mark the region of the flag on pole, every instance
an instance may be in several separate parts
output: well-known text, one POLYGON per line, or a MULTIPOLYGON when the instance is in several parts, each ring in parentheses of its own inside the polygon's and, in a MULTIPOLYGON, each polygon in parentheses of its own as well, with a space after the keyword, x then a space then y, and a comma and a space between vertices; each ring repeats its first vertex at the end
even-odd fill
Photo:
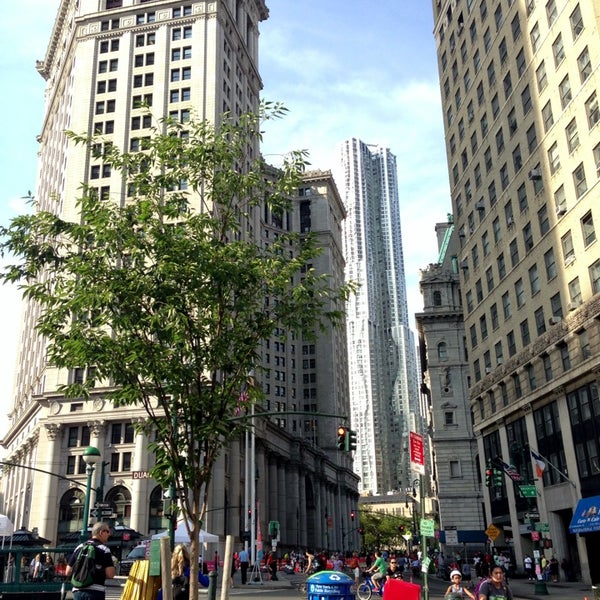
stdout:
POLYGON ((534 463, 536 475, 539 479, 542 477, 546 467, 546 464, 542 456, 538 454, 531 449, 530 450, 534 463))
POLYGON ((510 465, 500 460, 501 465, 503 470, 510 478, 512 480, 517 482, 522 481, 522 477, 513 465, 510 465))

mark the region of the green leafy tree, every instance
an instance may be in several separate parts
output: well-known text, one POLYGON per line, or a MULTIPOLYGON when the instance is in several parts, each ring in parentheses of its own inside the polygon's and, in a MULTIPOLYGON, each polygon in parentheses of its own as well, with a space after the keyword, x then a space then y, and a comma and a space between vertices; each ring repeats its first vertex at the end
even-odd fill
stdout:
POLYGON ((283 214, 305 170, 305 152, 291 152, 277 174, 251 152, 259 145, 261 119, 281 117, 285 108, 269 104, 260 115, 247 114, 234 121, 225 117, 218 128, 203 120, 179 124, 167 119, 159 122, 137 152, 124 153, 106 141, 68 133, 71 143, 88 146, 92 159, 99 158, 122 175, 124 197, 100 198, 95 189, 84 184, 77 205, 77 219, 67 220, 44 210, 18 217, 2 230, 1 252, 15 258, 0 276, 2 282, 18 282, 26 299, 40 306, 37 328, 48 344, 48 362, 58 368, 93 367, 86 382, 68 384, 59 389, 67 397, 88 397, 101 393, 117 406, 142 405, 149 417, 145 426, 156 431, 154 478, 164 487, 174 482, 183 513, 191 522, 191 598, 197 593, 198 537, 204 515, 213 467, 222 449, 250 423, 232 418, 243 414, 260 393, 257 387, 247 386, 249 374, 259 367, 258 346, 278 328, 307 335, 321 327, 340 323, 351 285, 335 286, 329 277, 304 268, 321 251, 310 236, 284 232, 264 247, 248 231, 257 226, 264 202, 276 213, 283 214))
POLYGON ((371 551, 377 550, 403 548, 406 544, 405 540, 402 538, 401 525, 407 533, 411 527, 410 520, 405 518, 387 514, 383 512, 367 511, 362 510, 360 513, 361 525, 364 530, 364 540, 365 548, 371 551))

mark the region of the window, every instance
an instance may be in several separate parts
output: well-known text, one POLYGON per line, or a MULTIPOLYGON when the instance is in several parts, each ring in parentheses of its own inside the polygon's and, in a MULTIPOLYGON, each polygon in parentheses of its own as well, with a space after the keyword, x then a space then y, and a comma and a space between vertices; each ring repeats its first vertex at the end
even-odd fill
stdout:
POLYGON ((513 151, 512 156, 513 161, 513 165, 515 172, 519 171, 522 166, 523 163, 522 158, 520 147, 518 144, 513 151))
POLYGON ((489 27, 485 30, 483 37, 484 45, 485 52, 488 53, 490 49, 491 43, 491 33, 489 27))
POLYGON ((508 100, 510 95, 512 92, 512 81, 510 72, 508 72, 504 78, 503 83, 503 87, 505 95, 505 99, 508 100))
POLYGON ((561 244, 563 256, 563 260, 566 265, 570 264, 575 258, 575 255, 571 231, 568 231, 561 239, 561 244))
POLYGON ((579 37, 579 36, 583 30, 584 26, 580 8, 578 3, 575 9, 570 16, 570 21, 573 39, 574 40, 579 37))
POLYGON ((497 243, 502 239, 502 231, 499 217, 495 217, 492 223, 494 242, 497 243))
POLYGON ((544 131, 547 133, 550 128, 554 123, 551 101, 552 100, 548 100, 548 102, 544 106, 542 110, 542 118, 544 126, 544 131))
POLYGON ((563 110, 572 99, 572 93, 569 78, 567 74, 564 79, 560 82, 559 87, 559 94, 563 110))
POLYGON ((517 129, 517 125, 516 112, 514 106, 509 113, 507 117, 509 132, 511 136, 515 133, 517 129))
POLYGON ((549 355, 545 353, 541 356, 545 380, 547 382, 551 381, 553 377, 551 360, 549 355))
POLYGON ((527 85, 521 95, 521 98, 523 110, 523 114, 525 115, 531 110, 532 106, 531 92, 528 85, 527 85))
POLYGON ((591 61, 588 48, 587 45, 579 56, 577 60, 581 83, 585 82, 590 75, 592 71, 591 61))
POLYGON ((559 217, 563 215, 567 212, 566 197, 564 186, 561 185, 556 191, 554 196, 555 202, 556 212, 559 217))
POLYGON ((579 139, 577 125, 576 120, 574 117, 571 122, 567 126, 565 130, 568 148, 570 153, 574 152, 574 150, 578 148, 580 143, 579 139))
POLYGON ((557 271, 555 257, 553 248, 550 248, 544 255, 544 262, 546 274, 547 281, 551 281, 553 279, 557 276, 557 271))
POLYGON ((486 280, 488 292, 491 292, 494 288, 494 283, 493 272, 492 267, 488 267, 488 269, 486 269, 486 280))
POLYGON ((532 228, 530 221, 523 228, 522 232, 523 236, 524 244, 526 251, 529 251, 533 249, 534 244, 532 228))
POLYGON ((539 273, 538 271, 537 264, 533 264, 528 271, 531 293, 532 296, 536 294, 540 291, 539 273))
POLYGON ((592 129, 600 120, 600 110, 597 95, 595 91, 590 97, 586 100, 585 105, 589 128, 592 129))
POLYGON ((551 174, 554 174, 560 167, 560 159, 558 151, 558 146, 557 142, 554 142, 548 151, 548 158, 550 169, 551 174))
POLYGON ((509 249, 511 261, 511 267, 515 267, 518 263, 519 262, 519 258, 518 247, 516 238, 511 241, 509 245, 509 249))
POLYGON ((592 290, 593 293, 596 294, 600 291, 600 259, 597 259, 589 268, 589 273, 592 290))
MULTIPOLYGON (((488 146, 484 152, 484 162, 486 170, 487 175, 490 171, 492 167, 492 161, 491 148, 488 146)), ((600 143, 598 146, 598 160, 597 162, 600 169, 600 143)))
POLYGON ((527 364, 525 367, 525 371, 528 382, 529 388, 532 392, 537 388, 537 384, 535 374, 535 370, 532 364, 527 364))
POLYGON ((499 45, 499 53, 500 61, 501 65, 505 62, 508 56, 508 52, 507 47, 506 38, 502 38, 499 45))
POLYGON ((584 245, 587 248, 590 244, 594 242, 596 238, 593 220, 592 214, 590 209, 584 216, 581 220, 582 233, 583 237, 584 245))
POLYGON ((536 22, 530 32, 530 39, 532 47, 534 54, 539 49, 540 35, 539 24, 536 22))
POLYGON ((512 379, 515 396, 517 399, 521 398, 522 394, 522 390, 519 373, 515 373, 511 375, 511 379, 512 379))
POLYGON ((551 315, 556 317, 563 318, 563 311, 561 298, 560 293, 555 293, 550 299, 551 311, 551 315))
POLYGON ((537 145, 537 136, 535 124, 534 122, 528 129, 526 133, 528 148, 530 155, 534 151, 537 145))
POLYGON ((582 301, 582 297, 579 279, 580 278, 576 277, 568 283, 568 287, 570 300, 573 304, 577 306, 581 305, 582 301))
POLYGON ((551 27, 553 23, 554 23, 556 19, 558 14, 555 0, 549 0, 546 4, 546 13, 548 22, 548 26, 551 27))
POLYGON ((536 324, 536 331, 538 336, 542 335, 546 330, 546 322, 544 316, 544 311, 542 306, 534 312, 534 316, 536 324))
POLYGON ((505 320, 511 317, 512 313, 512 311, 509 293, 505 292, 502 296, 503 313, 505 320))
POLYGON ((591 351, 588 331, 584 329, 577 332, 577 336, 580 350, 583 361, 584 360, 591 357, 591 351))
POLYGON ((526 65, 526 61, 524 51, 522 47, 521 49, 517 55, 516 60, 516 61, 518 76, 521 77, 525 71, 526 65))
POLYGON ((517 307, 520 308, 525 304, 525 293, 523 281, 520 277, 514 284, 516 300, 517 307))
POLYGON ((496 138, 496 142, 497 150, 498 154, 501 154, 504 148, 504 144, 503 131, 501 127, 497 132, 495 138, 496 138))
POLYGON ((511 30, 514 43, 518 40, 521 34, 521 29, 518 12, 513 19, 511 23, 511 30))
POLYGON ((483 315, 480 318, 480 325, 481 339, 484 340, 488 337, 488 330, 486 317, 487 316, 483 315))
POLYGON ((498 116, 500 109, 498 94, 496 92, 492 98, 491 102, 492 112, 493 117, 495 118, 498 116))
POLYGON ((568 371, 571 367, 569 349, 567 344, 563 342, 558 347, 562 368, 564 372, 568 371))
POLYGON ((576 193, 576 197, 579 198, 587 191, 587 184, 585 174, 584 166, 582 161, 578 166, 573 173, 573 179, 576 193))
POLYGON ((538 89, 539 94, 546 88, 547 84, 547 75, 544 61, 542 61, 536 71, 536 78, 538 89))
POLYGON ((474 325, 473 324, 470 328, 470 333, 471 347, 474 348, 477 346, 477 334, 476 329, 474 325))
POLYGON ((492 329, 495 330, 499 327, 499 321, 498 308, 496 303, 493 303, 490 308, 490 312, 492 329))
POLYGON ((538 222, 540 231, 540 235, 543 236, 549 231, 550 225, 548 215, 547 205, 545 203, 538 211, 537 216, 538 214, 538 222))
POLYGON ((565 57, 565 52, 563 43, 562 38, 562 34, 559 34, 552 44, 552 50, 554 58, 555 66, 556 68, 561 64, 565 57))
POLYGON ((497 265, 499 278, 502 279, 506 276, 506 267, 504 253, 501 252, 497 258, 497 265))
POLYGON ((482 302, 483 300, 483 288, 481 279, 478 279, 475 284, 476 290, 476 298, 478 303, 482 302))
POLYGON ((509 183, 509 178, 508 167, 506 163, 504 163, 500 169, 500 173, 501 183, 502 190, 504 190, 508 187, 509 183))
POLYGON ((515 334, 514 336, 514 331, 511 330, 507 335, 507 345, 509 356, 513 356, 517 353, 515 334))
POLYGON ((503 18, 502 7, 500 3, 496 8, 495 12, 494 13, 494 18, 496 26, 496 27, 497 32, 500 28, 502 24, 503 18))

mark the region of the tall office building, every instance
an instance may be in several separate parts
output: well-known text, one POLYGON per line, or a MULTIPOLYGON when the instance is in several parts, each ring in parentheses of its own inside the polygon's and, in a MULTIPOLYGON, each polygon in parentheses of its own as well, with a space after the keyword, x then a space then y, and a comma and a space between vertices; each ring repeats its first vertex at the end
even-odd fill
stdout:
POLYGON ((409 431, 420 431, 415 351, 412 333, 409 328, 400 221, 400 209, 395 156, 386 148, 367 144, 357 139, 349 139, 341 145, 342 171, 339 179, 347 215, 344 225, 344 253, 346 260, 346 278, 360 284, 357 293, 350 299, 347 316, 348 357, 352 427, 358 433, 358 446, 355 455, 355 471, 361 478, 361 492, 376 495, 410 486, 409 431))
MULTIPOLYGON (((95 133, 124 151, 137 151, 144 139, 166 114, 184 123, 192 117, 217 122, 221 113, 257 112, 262 84, 258 69, 259 23, 269 16, 264 0, 177 1, 171 0, 61 0, 46 56, 36 67, 47 82, 45 115, 39 139, 39 173, 35 196, 41 210, 53 211, 66 219, 77 219, 76 204, 82 182, 97 188, 100 199, 123 203, 128 191, 120 176, 84 147, 69 143, 63 131, 95 133)), ((101 384, 94 388, 91 401, 65 399, 58 389, 62 383, 86 380, 86 366, 58 370, 47 364, 43 341, 35 333, 36 307, 27 303, 9 431, 1 443, 6 449, 6 460, 18 465, 2 469, 2 511, 21 526, 37 527, 39 534, 59 544, 82 526, 85 471, 82 453, 89 444, 99 448, 104 462, 94 478, 92 502, 104 502, 117 521, 146 535, 164 528, 162 489, 147 475, 153 464, 147 435, 134 427, 136 422, 145 418, 143 408, 114 406, 104 398, 101 384)), ((348 536, 351 509, 357 504, 357 477, 351 472, 349 456, 329 451, 335 441, 335 423, 329 429, 316 417, 292 420, 286 416, 256 419, 255 474, 258 517, 265 532, 269 521, 278 521, 282 545, 339 548, 357 535, 348 536), (341 516, 333 522, 323 518, 324 514, 341 516)), ((326 332, 305 349, 310 360, 304 369, 304 340, 294 340, 290 332, 279 331, 260 348, 265 366, 255 378, 265 393, 265 405, 256 409, 278 412, 304 408, 306 394, 318 413, 322 407, 348 414, 343 334, 326 332)), ((281 231, 299 231, 307 216, 316 215, 312 226, 326 252, 313 267, 342 281, 341 234, 343 207, 330 174, 308 177, 286 215, 271 215, 267 209, 252 211, 244 230, 255 242, 266 244, 281 231)), ((240 439, 224 452, 215 469, 206 527, 214 533, 239 535, 248 530, 244 459, 250 450, 240 439)))
POLYGON ((568 560, 585 581, 600 579, 600 570, 589 558, 600 541, 600 521, 590 517, 600 502, 600 407, 598 398, 600 341, 600 261, 595 227, 600 221, 600 76, 600 4, 574 0, 460 0, 434 0, 433 6, 453 210, 461 246, 459 257, 470 371, 470 396, 482 476, 487 467, 493 472, 485 495, 486 521, 497 526, 496 548, 514 554, 514 564, 521 566, 524 555, 536 551, 568 560), (534 465, 531 451, 539 458, 534 465))

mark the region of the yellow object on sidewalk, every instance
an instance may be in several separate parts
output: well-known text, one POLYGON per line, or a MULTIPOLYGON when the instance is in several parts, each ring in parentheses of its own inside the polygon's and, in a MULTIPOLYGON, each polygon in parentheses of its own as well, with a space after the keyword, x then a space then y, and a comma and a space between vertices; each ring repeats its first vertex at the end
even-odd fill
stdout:
POLYGON ((121 600, 155 600, 161 585, 161 578, 149 575, 150 560, 138 560, 133 564, 120 599, 121 600))

